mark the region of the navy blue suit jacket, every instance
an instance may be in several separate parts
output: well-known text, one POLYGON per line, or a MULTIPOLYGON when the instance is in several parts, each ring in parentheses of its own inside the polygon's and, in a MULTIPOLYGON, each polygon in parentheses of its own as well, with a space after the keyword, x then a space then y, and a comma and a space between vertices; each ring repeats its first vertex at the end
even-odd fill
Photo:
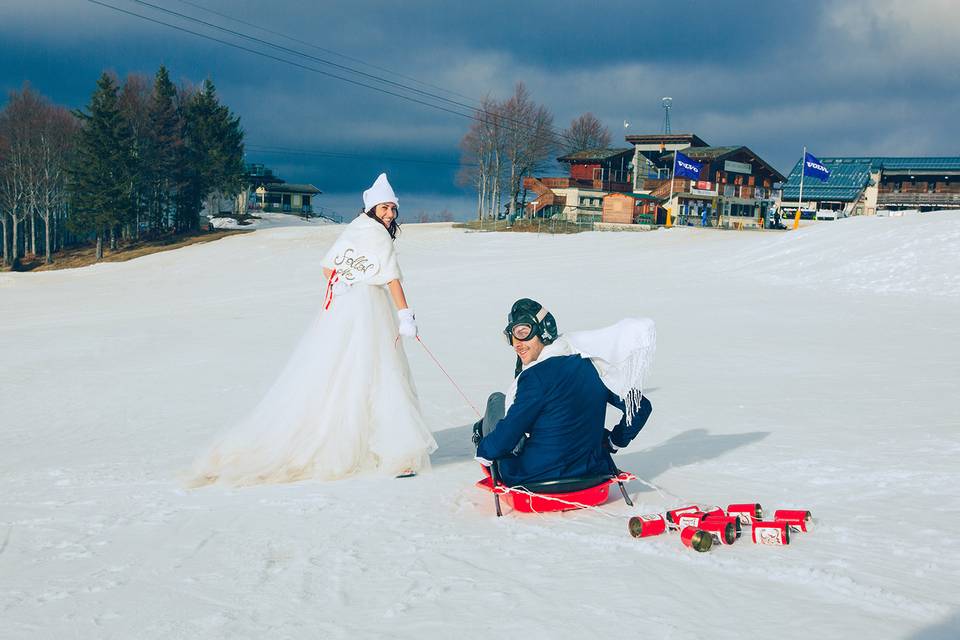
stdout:
MULTIPOLYGON (((603 474, 611 471, 614 467, 606 446, 607 432, 604 427, 607 403, 625 411, 624 402, 604 385, 592 363, 576 354, 550 358, 522 372, 518 380, 516 397, 505 417, 498 422, 493 432, 483 438, 478 446, 477 455, 488 460, 497 460, 503 482, 509 485, 603 474), (525 433, 530 435, 518 457, 511 454, 525 433)), ((644 397, 629 427, 625 416, 609 435, 617 448, 627 445, 642 429, 652 410, 650 402, 644 397)))

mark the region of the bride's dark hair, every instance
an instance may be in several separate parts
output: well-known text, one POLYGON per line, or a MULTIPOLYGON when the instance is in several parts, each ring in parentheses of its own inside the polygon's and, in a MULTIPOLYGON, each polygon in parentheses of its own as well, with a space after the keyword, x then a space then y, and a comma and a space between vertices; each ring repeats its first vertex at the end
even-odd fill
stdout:
MULTIPOLYGON (((397 217, 394 218, 389 225, 384 225, 391 237, 391 238, 395 240, 400 231, 400 226, 397 221, 399 214, 399 209, 397 209, 397 217)), ((375 214, 376 205, 369 210, 363 212, 369 217, 381 224, 384 223, 375 214)))

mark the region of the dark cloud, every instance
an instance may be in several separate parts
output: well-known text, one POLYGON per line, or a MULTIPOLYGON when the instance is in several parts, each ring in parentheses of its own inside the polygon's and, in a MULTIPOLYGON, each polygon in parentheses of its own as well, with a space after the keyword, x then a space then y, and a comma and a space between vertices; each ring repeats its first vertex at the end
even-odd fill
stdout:
MULTIPOLYGON (((279 0, 266 6, 252 0, 197 2, 208 8, 263 27, 255 35, 329 61, 358 66, 329 53, 281 40, 264 30, 274 30, 392 71, 363 66, 364 71, 410 85, 410 76, 427 83, 414 86, 467 104, 484 95, 507 96, 517 81, 525 81, 536 99, 553 109, 559 128, 584 111, 594 111, 621 139, 625 119, 633 132, 661 129, 660 96, 674 97, 673 130, 694 131, 714 144, 747 144, 786 174, 805 144, 825 156, 844 154, 957 154, 958 124, 950 115, 960 110, 958 92, 960 45, 949 30, 960 18, 960 5, 950 0, 926 0, 907 4, 889 0, 790 3, 610 2, 597 6, 571 2, 387 3, 362 0, 314 5, 279 0)), ((212 76, 224 101, 241 117, 251 148, 248 159, 266 163, 290 180, 315 182, 341 209, 383 169, 409 194, 420 194, 429 207, 455 206, 469 210, 470 194, 455 187, 457 145, 469 120, 175 31, 78 0, 15 0, 0 7, 0 89, 11 90, 27 80, 55 101, 75 107, 84 105, 101 70, 153 74, 160 63, 168 65, 175 80, 198 83, 212 76), (263 150, 263 146, 354 154, 359 157, 314 156, 263 150)), ((155 0, 156 4, 247 33, 250 28, 204 12, 181 0, 155 0)), ((331 73, 341 73, 332 67, 274 50, 271 54, 331 73)), ((128 10, 174 20, 128 0, 104 0, 128 10)), ((223 38, 236 39, 181 20, 176 23, 223 38)))

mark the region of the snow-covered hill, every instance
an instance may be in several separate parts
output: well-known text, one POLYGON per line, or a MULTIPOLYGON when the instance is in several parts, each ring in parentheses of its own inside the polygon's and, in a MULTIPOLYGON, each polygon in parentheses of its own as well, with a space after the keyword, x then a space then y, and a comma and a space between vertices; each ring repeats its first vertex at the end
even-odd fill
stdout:
POLYGON ((960 388, 960 214, 944 213, 894 218, 855 218, 781 234, 678 229, 650 233, 553 236, 465 233, 443 225, 409 225, 397 245, 424 340, 476 404, 510 381, 514 360, 500 333, 505 313, 516 297, 533 296, 554 311, 562 330, 598 327, 628 315, 651 316, 658 324, 658 353, 647 391, 655 407, 651 422, 617 462, 665 491, 631 484, 636 510, 614 500, 598 512, 495 518, 490 497, 471 486, 480 475, 468 442, 473 413, 417 344, 407 345, 427 418, 440 444, 432 471, 413 479, 354 478, 343 482, 186 491, 176 478, 211 436, 253 407, 320 306, 324 285, 318 262, 340 229, 334 225, 272 228, 122 263, 34 274, 0 275, 0 638, 527 638, 740 637, 770 633, 782 638, 947 638, 960 633, 956 531, 960 526, 960 422, 955 406, 960 388), (716 504, 751 501, 812 510, 818 524, 787 548, 756 547, 745 541, 705 554, 692 553, 671 536, 636 541, 626 533, 627 516, 672 507, 686 500, 716 504))

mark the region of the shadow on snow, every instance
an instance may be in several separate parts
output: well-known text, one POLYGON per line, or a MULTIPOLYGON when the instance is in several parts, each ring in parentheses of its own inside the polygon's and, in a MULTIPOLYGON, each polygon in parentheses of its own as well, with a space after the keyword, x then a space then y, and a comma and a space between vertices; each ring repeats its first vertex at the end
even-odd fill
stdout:
MULTIPOLYGON (((699 428, 685 431, 655 446, 636 452, 626 452, 613 457, 619 469, 629 471, 646 480, 652 480, 671 468, 691 465, 720 456, 737 448, 755 443, 765 438, 770 432, 761 431, 732 434, 712 434, 706 429, 699 428)), ((458 463, 472 460, 476 454, 471 439, 473 423, 433 433, 439 447, 431 457, 432 466, 439 466, 458 463)), ((631 492, 653 491, 648 487, 635 482, 629 485, 631 492)), ((642 431, 638 438, 644 437, 642 431)))

